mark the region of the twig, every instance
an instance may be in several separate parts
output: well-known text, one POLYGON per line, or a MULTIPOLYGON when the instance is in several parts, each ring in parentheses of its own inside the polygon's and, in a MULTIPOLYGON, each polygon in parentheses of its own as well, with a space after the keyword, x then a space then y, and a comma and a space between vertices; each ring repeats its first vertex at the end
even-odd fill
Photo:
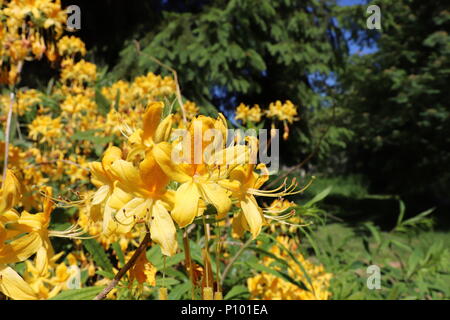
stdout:
POLYGON ((121 279, 126 273, 137 261, 141 254, 145 254, 147 246, 150 241, 150 234, 147 229, 146 235, 136 250, 133 255, 123 268, 121 268, 114 278, 104 290, 96 296, 93 300, 101 300, 105 299, 107 295, 118 283, 121 279))
POLYGON ((7 169, 8 165, 9 145, 10 131, 12 114, 14 101, 14 94, 12 91, 10 94, 10 107, 8 112, 7 119, 5 137, 5 148, 4 163, 3 176, 2 183, 5 181, 6 177, 7 169))
POLYGON ((229 271, 231 267, 243 252, 250 244, 253 240, 250 236, 249 240, 247 240, 233 257, 225 268, 222 274, 221 279, 221 284, 223 287, 223 284, 227 274, 229 271))
POLYGON ((174 79, 176 87, 176 93, 177 99, 181 109, 184 123, 187 123, 187 120, 183 102, 182 101, 181 91, 179 85, 177 73, 174 69, 167 65, 162 62, 156 58, 148 54, 142 52, 140 48, 140 44, 136 39, 135 42, 135 46, 138 53, 138 54, 142 54, 146 56, 153 61, 162 67, 172 72, 174 79))

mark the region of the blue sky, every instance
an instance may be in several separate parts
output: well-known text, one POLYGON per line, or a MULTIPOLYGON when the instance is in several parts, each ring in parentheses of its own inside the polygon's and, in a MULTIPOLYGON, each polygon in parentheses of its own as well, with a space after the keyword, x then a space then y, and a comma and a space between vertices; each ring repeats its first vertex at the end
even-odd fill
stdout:
POLYGON ((360 4, 364 4, 367 2, 364 0, 337 0, 337 4, 341 6, 347 6, 360 4))
MULTIPOLYGON (((361 48, 350 41, 349 40, 349 44, 350 54, 357 54, 361 55, 373 53, 373 52, 377 51, 376 45, 375 47, 365 47, 361 48)), ((365 4, 369 1, 365 0, 336 0, 337 4, 341 6, 345 6, 358 5, 365 4)))

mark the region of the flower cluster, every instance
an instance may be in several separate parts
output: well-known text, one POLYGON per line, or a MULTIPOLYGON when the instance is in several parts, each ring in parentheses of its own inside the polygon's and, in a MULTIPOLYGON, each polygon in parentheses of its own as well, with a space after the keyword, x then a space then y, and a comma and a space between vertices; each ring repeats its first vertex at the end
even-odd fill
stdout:
POLYGON ((297 109, 295 105, 289 100, 283 103, 278 100, 275 102, 270 104, 268 110, 261 110, 260 106, 256 104, 252 108, 242 103, 236 108, 235 120, 241 120, 244 125, 249 124, 251 126, 260 122, 265 114, 267 118, 272 120, 272 129, 276 128, 274 123, 278 121, 283 123, 284 128, 284 132, 283 136, 284 140, 287 140, 289 136, 289 129, 288 124, 291 124, 295 121, 300 120, 297 116, 297 109))
POLYGON ((60 0, 7 0, 0 2, 0 21, 2 21, 2 28, 0 28, 0 84, 8 84, 12 85, 17 84, 23 62, 31 60, 40 59, 45 55, 49 61, 56 61, 58 54, 55 41, 63 34, 63 26, 66 20, 66 12, 61 8, 60 0), (50 37, 47 35, 54 35, 50 37))

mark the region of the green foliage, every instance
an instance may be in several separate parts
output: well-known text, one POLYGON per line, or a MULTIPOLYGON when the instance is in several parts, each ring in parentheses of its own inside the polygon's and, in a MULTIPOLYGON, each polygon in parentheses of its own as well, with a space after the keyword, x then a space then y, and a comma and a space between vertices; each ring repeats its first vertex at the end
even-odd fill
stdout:
POLYGON ((342 92, 337 98, 341 107, 348 111, 349 127, 356 134, 348 151, 350 168, 367 174, 371 179, 372 185, 383 192, 410 194, 424 193, 439 197, 446 195, 450 182, 450 175, 447 169, 450 161, 450 99, 448 85, 450 78, 450 15, 447 1, 426 2, 414 0, 382 0, 372 2, 379 5, 382 11, 382 30, 366 32, 364 19, 360 18, 362 7, 343 8, 340 17, 342 23, 353 31, 353 39, 361 43, 375 39, 379 50, 372 54, 361 56, 355 55, 348 62, 346 69, 340 78, 342 82, 342 92))
POLYGON ((49 300, 91 300, 105 288, 104 286, 94 286, 92 287, 88 287, 80 289, 75 289, 64 291, 49 300))
POLYGON ((83 240, 83 245, 86 249, 92 256, 96 264, 96 265, 100 266, 103 270, 109 273, 113 273, 113 266, 103 248, 95 239, 85 239, 87 240, 83 240))

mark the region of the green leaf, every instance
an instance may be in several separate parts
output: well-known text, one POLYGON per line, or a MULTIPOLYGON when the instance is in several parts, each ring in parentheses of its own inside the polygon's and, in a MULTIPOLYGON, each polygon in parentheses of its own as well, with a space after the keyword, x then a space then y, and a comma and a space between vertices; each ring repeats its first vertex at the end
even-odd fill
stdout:
POLYGON ((104 277, 108 279, 112 279, 114 278, 114 274, 103 270, 97 270, 96 273, 97 274, 104 277))
POLYGON ((105 286, 96 286, 94 287, 89 287, 80 289, 76 289, 64 291, 49 300, 91 300, 105 288, 105 286))
POLYGON ((83 240, 83 245, 92 256, 96 264, 102 268, 106 271, 110 273, 113 273, 113 267, 106 253, 101 245, 94 239, 86 239, 88 240, 83 240))
POLYGON ((232 288, 226 295, 225 294, 224 300, 230 300, 235 297, 239 297, 241 295, 245 293, 248 293, 248 288, 242 285, 237 285, 233 287, 232 288))
POLYGON ((179 300, 183 295, 185 293, 191 288, 191 284, 190 282, 186 282, 173 288, 169 293, 169 299, 172 300, 179 300))
POLYGON ((161 287, 166 287, 176 285, 180 283, 180 281, 174 278, 170 277, 171 278, 165 277, 167 278, 160 278, 156 279, 156 286, 161 287))
POLYGON ((318 202, 322 200, 328 196, 332 189, 332 186, 329 186, 329 187, 325 189, 319 193, 315 196, 314 197, 314 198, 309 201, 303 206, 308 207, 309 207, 318 202))
POLYGON ((120 263, 121 263, 121 266, 125 265, 125 258, 119 243, 117 241, 112 244, 112 248, 113 248, 118 258, 120 263))
POLYGON ((101 92, 98 88, 95 91, 95 102, 96 102, 99 113, 105 116, 107 115, 110 110, 111 103, 110 102, 101 92))

